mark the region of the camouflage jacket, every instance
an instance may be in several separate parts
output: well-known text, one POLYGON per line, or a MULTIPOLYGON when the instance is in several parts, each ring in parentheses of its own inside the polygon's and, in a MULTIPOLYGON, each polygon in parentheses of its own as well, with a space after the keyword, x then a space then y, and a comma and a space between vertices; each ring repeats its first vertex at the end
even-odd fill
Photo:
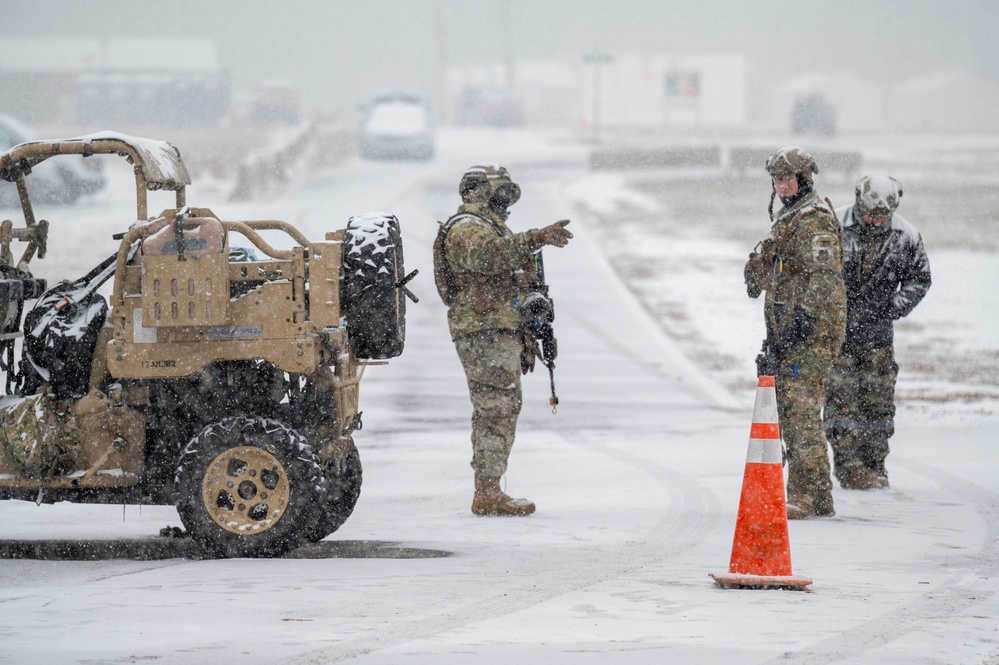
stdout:
POLYGON ((908 315, 925 296, 931 285, 930 267, 920 234, 913 226, 897 213, 893 214, 889 228, 882 234, 876 235, 864 233, 864 228, 854 216, 854 206, 847 206, 836 211, 843 226, 844 260, 843 274, 847 293, 847 323, 845 349, 852 352, 863 352, 891 345, 893 341, 893 321, 908 315))
POLYGON ((779 339, 793 318, 795 308, 799 307, 816 320, 812 335, 814 340, 829 344, 834 352, 838 352, 844 336, 846 316, 846 294, 842 273, 842 234, 835 212, 827 201, 821 200, 812 192, 790 207, 782 209, 774 220, 769 239, 761 243, 762 251, 750 259, 746 267, 747 283, 753 296, 753 285, 766 292, 765 312, 768 336, 779 339))
POLYGON ((518 306, 526 285, 531 281, 533 247, 526 234, 513 232, 506 225, 504 219, 489 209, 486 204, 466 203, 459 207, 457 216, 467 215, 445 225, 446 234, 441 251, 434 251, 435 272, 439 272, 441 262, 446 261, 456 287, 454 297, 448 303, 448 323, 452 339, 483 330, 521 330, 521 318, 518 306))

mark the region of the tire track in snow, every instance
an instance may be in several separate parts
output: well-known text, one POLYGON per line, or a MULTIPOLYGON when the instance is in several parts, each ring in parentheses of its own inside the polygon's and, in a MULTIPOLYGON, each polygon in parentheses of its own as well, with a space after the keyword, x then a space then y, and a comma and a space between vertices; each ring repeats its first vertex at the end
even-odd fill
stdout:
POLYGON ((640 540, 627 542, 611 547, 594 546, 568 551, 551 547, 541 549, 548 555, 534 559, 524 559, 519 563, 531 566, 516 573, 515 583, 504 587, 505 595, 461 605, 442 613, 385 630, 377 630, 377 636, 345 641, 335 645, 297 655, 287 660, 292 664, 341 662, 458 629, 465 626, 523 611, 544 602, 626 574, 679 553, 699 543, 714 526, 718 515, 717 499, 697 480, 663 465, 650 458, 598 442, 592 429, 564 432, 567 442, 631 467, 654 478, 667 492, 666 507, 640 540), (566 554, 574 558, 572 567, 561 564, 566 554))
POLYGON ((980 550, 960 558, 964 563, 960 570, 901 607, 866 622, 862 625, 839 633, 799 652, 788 652, 768 661, 765 665, 821 665, 853 659, 877 648, 888 645, 924 627, 944 624, 948 616, 984 605, 999 594, 999 579, 995 576, 999 563, 999 495, 959 477, 906 458, 892 458, 894 463, 926 478, 974 507, 984 525, 985 531, 980 550))
MULTIPOLYGON (((349 660, 411 642, 458 630, 465 626, 513 614, 561 596, 662 561, 702 542, 718 520, 717 498, 698 481, 624 446, 647 432, 630 432, 619 427, 609 433, 623 443, 609 446, 607 433, 582 424, 579 428, 559 430, 566 443, 629 467, 655 480, 665 495, 660 513, 649 518, 652 522, 642 537, 611 545, 597 543, 584 547, 541 547, 525 558, 521 547, 517 552, 517 570, 505 573, 503 596, 478 597, 434 615, 398 625, 381 626, 362 637, 348 640, 290 658, 291 663, 323 663, 349 660), (568 556, 574 561, 570 567, 563 564, 568 556)), ((711 401, 724 405, 718 391, 688 364, 672 343, 664 337, 642 308, 629 299, 633 297, 606 264, 592 285, 574 284, 591 295, 593 285, 608 289, 620 315, 639 318, 641 332, 654 337, 654 346, 667 359, 650 370, 649 385, 672 384, 680 373, 711 401)), ((590 320, 569 293, 559 294, 560 314, 577 335, 594 336, 598 342, 594 344, 609 365, 618 364, 608 354, 636 367, 648 364, 648 359, 617 344, 606 322, 590 320)), ((581 261, 590 276, 594 262, 606 261, 590 242, 576 261, 581 261)), ((682 383, 666 390, 673 398, 694 409, 700 400, 688 394, 682 383)), ((420 192, 409 184, 394 195, 392 206, 400 206, 420 192)), ((491 572, 502 558, 493 553, 481 559, 491 572)), ((407 257, 426 258, 422 244, 415 252, 407 251, 407 257)), ((566 269, 573 269, 571 257, 560 257, 566 269)), ((415 236, 429 235, 428 230, 420 227, 415 236)), ((420 208, 433 208, 425 200, 420 208)), ((564 341, 571 345, 574 339, 570 336, 564 341)), ((600 398, 600 392, 585 397, 600 398)))
POLYGON ((582 446, 630 466, 657 479, 662 486, 668 488, 669 507, 651 530, 652 535, 644 540, 640 545, 645 563, 679 553, 700 542, 715 525, 719 511, 717 497, 694 478, 676 471, 649 458, 598 442, 593 430, 582 430, 571 434, 575 437, 571 442, 581 442, 582 446))

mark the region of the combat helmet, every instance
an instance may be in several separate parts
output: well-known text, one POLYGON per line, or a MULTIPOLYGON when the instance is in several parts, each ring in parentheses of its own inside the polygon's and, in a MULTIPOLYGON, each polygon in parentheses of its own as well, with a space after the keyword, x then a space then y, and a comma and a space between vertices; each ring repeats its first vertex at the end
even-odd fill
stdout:
POLYGON ((769 157, 766 162, 766 169, 772 177, 776 177, 792 175, 797 175, 811 185, 813 181, 812 174, 820 172, 813 157, 801 147, 789 146, 779 150, 769 157))
POLYGON ((497 164, 478 164, 468 168, 463 175, 459 184, 459 193, 466 204, 474 201, 487 202, 503 187, 509 188, 509 202, 505 205, 512 205, 519 200, 521 193, 520 187, 511 180, 509 173, 505 167, 497 164))
POLYGON ((886 176, 865 176, 856 185, 856 205, 859 211, 874 216, 891 216, 897 208, 903 193, 900 183, 896 179, 886 176))
MULTIPOLYGON (((818 172, 818 167, 813 157, 805 150, 796 146, 788 146, 777 151, 767 159, 765 167, 772 178, 795 175, 798 183, 798 192, 790 197, 780 199, 785 206, 790 206, 811 192, 813 187, 813 174, 818 172)), ((773 186, 768 211, 772 221, 774 217, 773 207, 776 196, 776 186, 773 186)))

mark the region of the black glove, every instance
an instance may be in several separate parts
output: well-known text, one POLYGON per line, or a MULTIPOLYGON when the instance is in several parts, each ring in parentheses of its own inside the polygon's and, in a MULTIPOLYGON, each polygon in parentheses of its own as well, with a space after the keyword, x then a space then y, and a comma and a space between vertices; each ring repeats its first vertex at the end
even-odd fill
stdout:
POLYGON ((533 336, 525 332, 522 335, 522 348, 520 358, 522 374, 526 374, 534 371, 535 363, 535 359, 537 355, 537 344, 533 336))
POLYGON ((775 252, 775 244, 772 239, 768 238, 759 243, 749 255, 749 259, 744 268, 744 279, 749 297, 756 298, 761 294, 769 276, 772 272, 775 252))
POLYGON ((796 307, 793 316, 792 320, 781 336, 774 344, 774 351, 778 356, 782 356, 786 351, 801 345, 811 336, 814 329, 815 318, 808 314, 800 307, 796 307))
POLYGON ((761 351, 756 358, 757 372, 757 376, 777 376, 779 373, 779 361, 774 350, 769 342, 764 340, 761 351))
POLYGON ((536 251, 546 245, 550 245, 556 247, 563 247, 567 245, 569 240, 573 238, 573 234, 564 227, 569 224, 571 220, 561 220, 540 229, 532 229, 525 232, 528 239, 529 246, 532 251, 536 251))

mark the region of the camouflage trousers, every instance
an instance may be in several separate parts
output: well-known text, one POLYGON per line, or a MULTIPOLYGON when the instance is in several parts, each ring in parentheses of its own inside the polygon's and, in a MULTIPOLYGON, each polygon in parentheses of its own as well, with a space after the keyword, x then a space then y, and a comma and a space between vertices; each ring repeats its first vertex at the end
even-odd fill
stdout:
POLYGON ((473 453, 471 465, 478 475, 488 478, 500 478, 506 471, 507 463, 514 441, 517 422, 522 407, 521 376, 521 333, 512 331, 488 330, 461 336, 455 342, 457 353, 465 372, 472 406, 471 437, 473 453))
POLYGON ((830 374, 824 417, 824 427, 833 451, 836 476, 842 480, 849 475, 852 468, 868 469, 886 478, 885 461, 889 451, 888 439, 894 434, 894 394, 898 368, 894 358, 893 347, 889 346, 855 355, 844 352, 835 359, 830 374))
POLYGON ((787 450, 788 477, 787 486, 788 497, 805 496, 810 498, 818 505, 832 505, 830 470, 827 441, 823 430, 822 409, 825 398, 828 374, 832 361, 831 345, 818 342, 789 349, 781 360, 779 374, 776 378, 776 390, 781 433, 787 450))

